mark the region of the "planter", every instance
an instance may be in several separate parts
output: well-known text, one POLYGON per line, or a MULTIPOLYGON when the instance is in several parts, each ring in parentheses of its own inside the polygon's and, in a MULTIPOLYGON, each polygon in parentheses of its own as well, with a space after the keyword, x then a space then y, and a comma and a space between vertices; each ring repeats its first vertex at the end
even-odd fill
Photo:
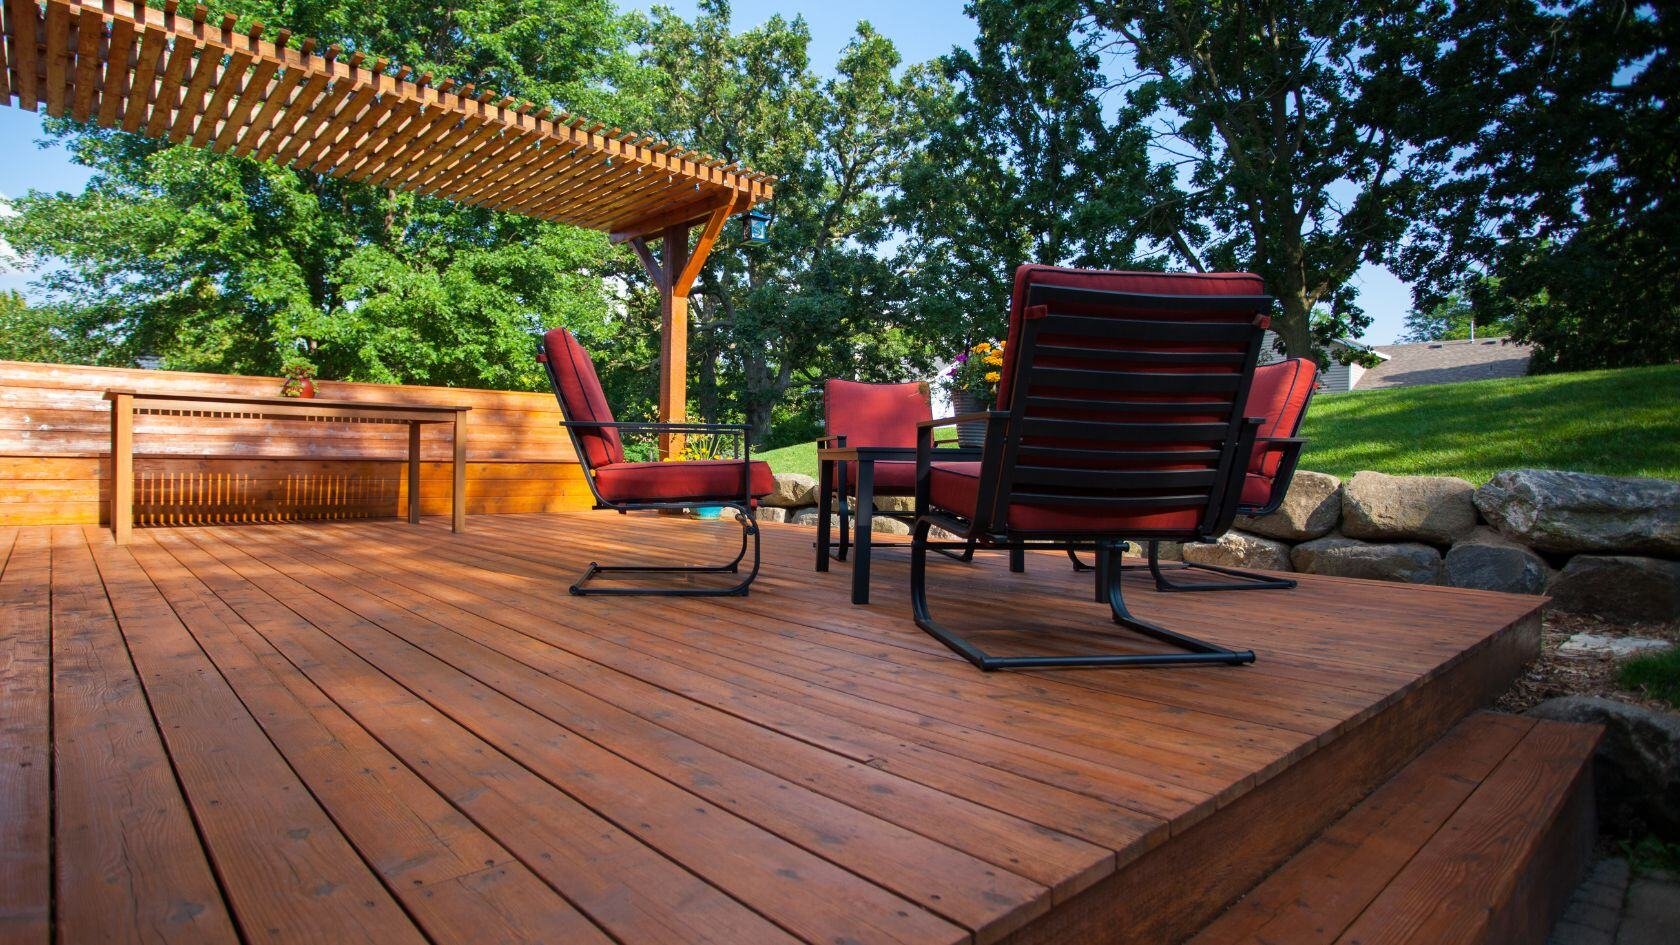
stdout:
MULTIPOLYGON (((965 447, 979 447, 984 444, 986 425, 984 420, 963 422, 957 425, 959 445, 965 447)), ((953 411, 958 415, 978 412, 988 409, 986 403, 971 392, 963 391, 953 391, 952 396, 953 411)))
POLYGON ((300 379, 288 379, 282 384, 281 395, 286 397, 311 398, 315 397, 315 388, 311 378, 302 378, 300 379))

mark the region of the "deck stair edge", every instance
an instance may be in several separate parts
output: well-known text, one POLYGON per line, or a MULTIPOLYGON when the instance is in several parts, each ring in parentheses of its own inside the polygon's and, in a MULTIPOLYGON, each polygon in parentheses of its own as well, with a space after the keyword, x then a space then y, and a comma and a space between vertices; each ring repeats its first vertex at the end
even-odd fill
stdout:
POLYGON ((1603 732, 1600 727, 1533 719, 1483 711, 1468 716, 1192 938, 1186 945, 1462 945, 1543 943, 1589 858, 1595 834, 1591 759, 1603 732))

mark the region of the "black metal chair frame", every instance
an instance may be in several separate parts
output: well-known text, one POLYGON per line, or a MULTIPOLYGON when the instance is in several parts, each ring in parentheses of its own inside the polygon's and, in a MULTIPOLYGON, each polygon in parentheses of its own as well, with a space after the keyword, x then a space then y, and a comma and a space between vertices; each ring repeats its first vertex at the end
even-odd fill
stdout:
MULTIPOLYGON (((576 596, 639 596, 694 597, 746 596, 761 567, 760 535, 751 489, 751 461, 750 426, 743 424, 608 422, 564 420, 559 425, 566 428, 598 510, 613 510, 623 514, 633 511, 679 511, 699 505, 718 505, 733 510, 742 530, 740 547, 733 559, 720 565, 604 565, 591 561, 583 574, 568 589, 576 596), (739 497, 637 502, 613 501, 602 496, 595 481, 594 472, 578 431, 589 429, 613 429, 623 432, 653 434, 732 436, 738 438, 742 476, 742 491, 739 497), (618 574, 683 574, 740 573, 740 565, 746 557, 750 540, 752 567, 740 582, 726 587, 662 588, 600 587, 587 586, 598 576, 618 574)), ((539 354, 558 402, 565 407, 556 375, 539 342, 539 354)))
MULTIPOLYGON (((1095 538, 1087 532, 1027 532, 1008 528, 1009 503, 1022 499, 1095 508, 1144 508, 1168 501, 1159 496, 1070 497, 1053 492, 1056 485, 1112 484, 1116 486, 1187 490, 1180 498, 1205 505, 1197 535, 1209 540, 1229 529, 1236 516, 1243 477, 1262 420, 1245 417, 1244 410, 1263 334, 1258 323, 1274 302, 1269 296, 1174 296, 1038 285, 1028 288, 1026 307, 1046 306, 1047 315, 1023 320, 1009 407, 919 423, 916 512, 911 554, 912 616, 919 627, 982 670, 1235 664, 1254 662, 1253 650, 1236 650, 1188 636, 1136 616, 1126 605, 1118 559, 1122 537, 1095 538), (935 620, 927 600, 927 551, 968 547, 972 543, 1017 554, 1030 549, 1064 550, 1096 546, 1099 591, 1115 624, 1181 650, 1174 653, 995 656, 935 620), (1125 373, 1078 368, 1036 366, 1039 335, 1049 329, 1053 334, 1122 337, 1124 331, 1155 340, 1247 342, 1241 356, 1212 354, 1198 360, 1239 365, 1240 374, 1125 373), (1028 405, 1079 407, 1081 403, 1031 393, 1040 382, 1156 393, 1221 394, 1230 396, 1227 419, 1217 424, 1176 421, 1132 423, 1027 417, 1028 405), (1212 471, 1120 470, 1073 471, 1018 464, 1022 452, 1048 459, 1078 459, 1080 448, 1022 444, 1031 435, 1143 443, 1198 438, 1220 446, 1194 452, 1138 452, 1137 458, 1179 463, 1193 459, 1216 464, 1212 471), (986 422, 978 495, 971 520, 929 508, 934 429, 968 421, 986 422), (1223 308, 1254 312, 1256 324, 1159 322, 1097 318, 1056 312, 1061 303, 1122 302, 1133 308, 1223 308), (958 541, 932 541, 929 533, 936 526, 958 537, 958 541)), ((1185 403, 1154 401, 1124 402, 1101 401, 1088 406, 1160 413, 1185 412, 1185 403)), ((1182 530, 1128 538, 1177 539, 1182 530)), ((1144 352, 1125 352, 1132 361, 1159 360, 1144 352)))
MULTIPOLYGON (((1163 592, 1197 592, 1292 589, 1298 586, 1297 580, 1217 565, 1178 561, 1162 563, 1159 558, 1159 540, 1145 543, 1146 564, 1120 565, 1122 571, 1148 571, 1154 580, 1156 589, 1163 592), (1219 574, 1233 579, 1228 581, 1183 582, 1169 579, 1164 571, 1196 570, 1219 574)), ((1283 456, 1269 501, 1263 506, 1239 506, 1237 513, 1254 518, 1275 512, 1283 502, 1307 440, 1296 435, 1303 422, 1313 394, 1309 391, 1308 400, 1288 437, 1256 437, 1256 445, 1280 446, 1283 456)), ((1067 554, 1076 572, 1093 572, 1097 568, 1080 560, 1076 549, 1069 549, 1067 554)), ((1103 590, 1099 584, 1096 597, 1102 600, 1103 590)))

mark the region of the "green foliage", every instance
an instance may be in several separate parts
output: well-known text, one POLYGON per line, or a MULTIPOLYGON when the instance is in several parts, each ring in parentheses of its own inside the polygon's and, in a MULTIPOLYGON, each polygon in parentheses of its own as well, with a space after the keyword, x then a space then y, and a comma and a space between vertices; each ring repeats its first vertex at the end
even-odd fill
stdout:
POLYGON ((660 8, 640 31, 652 127, 669 139, 779 176, 768 245, 743 247, 734 227, 726 230, 697 284, 692 301, 691 355, 697 368, 693 396, 708 421, 731 413, 747 418, 759 442, 767 442, 772 419, 779 415, 804 435, 820 406, 810 391, 829 375, 888 380, 931 365, 924 343, 901 317, 905 285, 880 250, 891 229, 885 206, 908 143, 920 138, 919 122, 894 71, 901 61, 892 43, 863 23, 842 53, 833 78, 821 81, 809 70, 809 32, 803 20, 776 17, 746 32, 733 32, 727 3, 705 1, 693 23, 660 8))
POLYGON ((1422 309, 1414 309, 1405 317, 1405 332, 1401 340, 1415 343, 1448 340, 1462 340, 1474 337, 1497 337, 1509 335, 1514 327, 1510 317, 1490 316, 1477 310, 1466 296, 1460 293, 1453 293, 1422 309))
POLYGON ((84 344, 79 346, 66 324, 61 311, 51 308, 30 306, 22 294, 15 291, 0 292, 0 360, 43 362, 62 362, 83 357, 84 344))
MULTIPOLYGON (((45 270, 39 279, 64 336, 92 340, 56 357, 117 365, 154 355, 165 368, 274 375, 289 357, 304 356, 328 379, 535 389, 543 385, 528 340, 537 328, 564 323, 588 337, 607 331, 610 307, 600 278, 629 264, 601 235, 395 192, 55 120, 47 127, 95 176, 81 195, 32 193, 14 202, 17 215, 0 221, 0 236, 45 270)), ((336 0, 247 2, 230 5, 239 14, 399 58, 423 71, 474 76, 488 87, 548 104, 588 106, 610 116, 615 110, 607 90, 629 67, 625 26, 605 0, 480 0, 467 9, 410 3, 366 5, 336 0)))
POLYGON ((1537 345, 1533 368, 1537 372, 1673 362, 1680 356, 1680 211, 1673 184, 1680 174, 1680 61, 1675 44, 1680 12, 1673 4, 1586 0, 1558 3, 1482 0, 1457 4, 1438 32, 1449 40, 1421 74, 1426 83, 1404 129, 1445 176, 1402 244, 1397 272, 1415 283, 1418 306, 1426 311, 1458 292, 1480 311, 1510 320, 1513 335, 1537 345))
POLYGON ((1622 664, 1617 671, 1617 682, 1624 689, 1646 697, 1663 701, 1675 708, 1680 709, 1680 647, 1674 647, 1660 653, 1633 658, 1622 664))
MULTIPOLYGON (((1361 469, 1400 475, 1453 475, 1481 484, 1500 470, 1525 467, 1549 468, 1680 480, 1680 387, 1680 365, 1317 395, 1310 405, 1302 434, 1310 439, 1301 466, 1347 478, 1361 469)), ((807 443, 763 454, 777 472, 816 473, 815 445, 807 443)))
POLYGON ((1395 129, 1400 114, 1417 103, 1416 70, 1439 40, 1430 27, 1444 16, 1445 3, 1394 4, 1368 0, 1167 0, 1088 4, 1093 20, 1115 36, 1115 72, 1131 106, 1149 115, 1159 146, 1173 156, 1182 185, 1171 201, 1151 208, 1152 227, 1188 265, 1220 270, 1249 269, 1262 275, 1282 306, 1273 325, 1285 350, 1299 355, 1314 352, 1333 340, 1355 336, 1368 324, 1350 280, 1362 263, 1382 260, 1413 217, 1418 198, 1433 178, 1395 129))
POLYGON ((1101 68, 1103 34, 1084 17, 1080 0, 1039 0, 1029 3, 975 0, 967 7, 979 27, 974 51, 958 48, 913 77, 909 92, 928 132, 906 161, 893 211, 906 236, 899 261, 914 285, 911 316, 931 334, 943 335, 942 355, 951 357, 984 339, 1004 336, 1014 269, 1025 262, 1107 268, 1160 267, 1164 254, 1139 254, 1139 241, 1149 235, 1151 207, 1170 202, 1173 172, 1148 158, 1149 136, 1138 109, 1104 98, 1109 83, 1101 68))

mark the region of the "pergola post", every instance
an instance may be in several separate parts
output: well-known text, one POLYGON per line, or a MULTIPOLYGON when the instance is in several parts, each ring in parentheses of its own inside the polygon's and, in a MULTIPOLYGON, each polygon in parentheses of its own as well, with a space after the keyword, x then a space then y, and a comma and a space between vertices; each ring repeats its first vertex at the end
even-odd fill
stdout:
MULTIPOLYGON (((731 199, 709 211, 701 236, 693 248, 689 248, 689 236, 694 220, 665 225, 659 232, 662 258, 656 258, 647 244, 645 236, 634 236, 630 241, 649 276, 659 291, 661 302, 661 349, 658 418, 660 422, 686 422, 688 327, 689 295, 701 269, 732 211, 736 201, 731 199)), ((683 451, 684 439, 679 435, 663 435, 659 445, 661 459, 669 459, 683 451)))
MULTIPOLYGON (((689 254, 689 224, 666 227, 663 233, 664 281, 660 286, 661 304, 661 350, 658 416, 660 422, 686 422, 688 328, 688 286, 679 293, 676 281, 687 265, 689 254)), ((684 446, 682 436, 668 435, 660 437, 661 459, 669 459, 681 452, 684 446)))

